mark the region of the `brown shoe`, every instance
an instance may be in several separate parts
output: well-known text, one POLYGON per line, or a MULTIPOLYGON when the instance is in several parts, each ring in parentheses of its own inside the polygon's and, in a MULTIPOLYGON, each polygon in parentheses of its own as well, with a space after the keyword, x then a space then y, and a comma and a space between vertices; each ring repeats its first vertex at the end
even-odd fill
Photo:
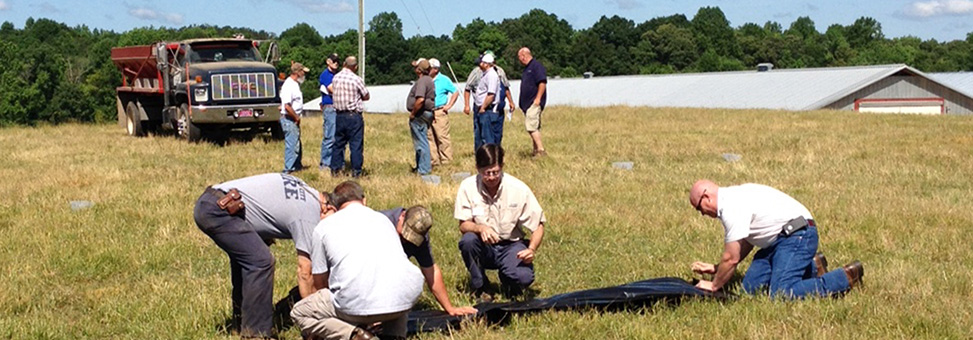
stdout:
POLYGON ((373 333, 367 330, 357 327, 351 333, 350 340, 367 340, 378 339, 373 333))
POLYGON ((813 258, 814 263, 817 270, 816 274, 818 278, 822 276, 828 272, 828 263, 826 258, 823 253, 817 252, 813 258))
POLYGON ((854 287, 860 284, 864 273, 863 266, 861 262, 856 260, 851 263, 844 266, 843 269, 847 277, 849 284, 849 289, 854 287))

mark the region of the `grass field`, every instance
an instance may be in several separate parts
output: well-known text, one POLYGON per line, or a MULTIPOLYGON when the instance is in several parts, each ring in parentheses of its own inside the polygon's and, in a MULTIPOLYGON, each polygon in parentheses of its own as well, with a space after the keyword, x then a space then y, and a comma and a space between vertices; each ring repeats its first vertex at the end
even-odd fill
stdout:
MULTIPOLYGON (((973 194, 973 117, 946 116, 866 115, 847 112, 791 112, 624 108, 586 109, 554 107, 545 112, 544 139, 550 158, 530 160, 530 145, 519 114, 505 127, 506 171, 530 184, 549 218, 545 241, 538 253, 536 290, 544 296, 662 276, 692 277, 688 264, 695 260, 716 261, 722 246, 722 228, 717 221, 699 216, 688 203, 688 188, 697 178, 710 178, 721 184, 756 182, 780 188, 808 206, 819 224, 821 247, 834 267, 859 258, 865 265, 865 286, 842 298, 780 303, 764 297, 744 297, 732 302, 689 301, 677 306, 659 306, 626 312, 555 312, 519 317, 503 328, 472 324, 450 334, 423 334, 422 339, 531 339, 870 338, 970 338, 973 333, 973 194), (613 161, 634 161, 634 171, 612 169, 613 161), (723 152, 743 155, 739 162, 724 162, 723 152)), ((26 339, 109 338, 231 338, 221 329, 230 311, 228 266, 225 254, 194 225, 191 205, 207 185, 282 168, 282 143, 259 139, 222 146, 183 143, 168 137, 130 138, 115 124, 0 129, 0 233, 0 338, 26 339), (93 208, 72 213, 70 200, 94 200, 93 208)), ((437 221, 432 233, 434 255, 443 269, 451 298, 458 305, 472 302, 464 293, 467 279, 456 245, 460 235, 451 213, 458 184, 449 178, 453 172, 473 172, 471 118, 454 114, 452 123, 457 163, 433 170, 444 182, 434 187, 410 175, 411 144, 404 115, 366 115, 365 167, 371 175, 361 182, 373 209, 416 204, 430 206, 437 221)), ((304 120, 304 165, 314 168, 297 174, 314 186, 330 191, 339 181, 316 169, 321 135, 320 116, 304 120)), ((277 260, 275 302, 296 285, 293 243, 283 240, 272 247, 277 260)), ((298 329, 281 329, 282 339, 300 339, 298 329)), ((437 306, 428 289, 419 304, 437 306)))

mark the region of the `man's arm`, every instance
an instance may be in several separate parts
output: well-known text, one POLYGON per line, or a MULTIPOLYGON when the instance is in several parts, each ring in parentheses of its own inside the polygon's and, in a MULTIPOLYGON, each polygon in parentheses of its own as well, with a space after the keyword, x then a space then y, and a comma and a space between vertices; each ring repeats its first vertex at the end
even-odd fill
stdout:
POLYGON ((450 302, 441 271, 438 265, 434 264, 430 267, 421 267, 420 269, 425 279, 427 285, 430 289, 437 301, 443 308, 446 312, 452 316, 458 316, 476 313, 478 311, 471 307, 454 307, 450 302))
POLYGON ((329 271, 321 274, 312 274, 313 287, 316 293, 317 290, 327 289, 328 287, 329 275, 329 271))
POLYGON ((293 121, 298 125, 300 125, 301 118, 296 113, 293 109, 290 103, 285 103, 287 104, 284 104, 286 115, 293 121))
POLYGON ((310 255, 302 251, 297 251, 298 279, 298 286, 300 294, 302 298, 312 294, 317 290, 314 285, 313 277, 311 273, 312 269, 310 255))
POLYGON ((482 105, 481 106, 481 111, 483 111, 487 108, 489 108, 493 103, 495 97, 495 93, 489 93, 486 97, 482 105))
POLYGON ((542 82, 538 84, 538 91, 536 96, 533 101, 533 105, 535 106, 539 106, 544 94, 546 90, 546 82, 542 82))
POLYGON ((470 220, 465 221, 460 221, 460 232, 465 233, 470 232, 478 234, 483 242, 487 244, 495 244, 500 241, 498 233, 490 227, 485 225, 477 224, 470 220))
MULTIPOLYGON (((516 106, 512 98, 512 95, 509 86, 505 92, 508 103, 509 103, 510 111, 514 111, 516 110, 516 106)), ((500 108, 501 112, 504 108, 500 108)))
POLYGON ((736 241, 725 243, 724 250, 719 263, 716 267, 716 272, 712 282, 701 280, 697 285, 698 288, 711 291, 716 291, 722 288, 732 277, 739 262, 749 254, 753 247, 745 239, 736 241))
POLYGON ((472 93, 468 90, 464 90, 464 114, 469 115, 471 111, 470 98, 470 94, 472 93))
POLYGON ((417 97, 413 106, 410 111, 410 119, 411 119, 415 118, 419 113, 421 109, 422 110, 425 98, 423 97, 417 97))
POLYGON ((525 264, 531 264, 533 261, 537 250, 542 242, 543 237, 544 233, 544 226, 541 222, 536 229, 531 233, 531 237, 530 242, 528 248, 517 253, 517 257, 525 264))
POLYGON ((457 92, 453 92, 450 96, 450 97, 446 105, 444 105, 443 110, 447 112, 452 108, 458 98, 459 93, 457 92))

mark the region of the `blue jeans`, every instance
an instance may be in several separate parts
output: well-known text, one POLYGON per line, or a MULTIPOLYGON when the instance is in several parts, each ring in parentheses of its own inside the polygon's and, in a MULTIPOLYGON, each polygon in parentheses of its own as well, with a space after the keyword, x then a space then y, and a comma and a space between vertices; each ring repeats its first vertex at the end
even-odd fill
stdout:
POLYGON ((231 272, 233 318, 241 317, 240 335, 247 337, 268 337, 272 335, 274 306, 273 301, 273 284, 275 260, 269 248, 265 242, 242 216, 232 216, 217 206, 218 197, 207 189, 196 202, 194 209, 194 218, 198 228, 210 237, 229 257, 231 272))
POLYGON ((322 107, 323 123, 323 137, 321 147, 321 154, 319 166, 320 169, 330 168, 332 151, 332 150, 335 139, 336 113, 332 105, 327 105, 322 107))
POLYGON ((344 167, 344 151, 346 144, 349 146, 351 164, 353 172, 352 176, 358 176, 362 173, 363 159, 363 147, 364 125, 362 113, 347 111, 336 112, 335 129, 335 141, 332 150, 332 154, 330 166, 332 172, 341 171, 344 167))
POLYGON ((744 277, 742 283, 744 291, 750 294, 754 294, 764 287, 768 286, 772 297, 782 296, 786 298, 802 298, 808 296, 829 296, 847 291, 850 287, 843 269, 839 268, 827 273, 821 277, 815 277, 816 271, 813 259, 818 247, 818 237, 817 228, 809 226, 787 237, 780 235, 774 244, 756 252, 751 264, 744 277))
POLYGON ((422 116, 410 120, 410 129, 414 148, 417 174, 426 175, 431 172, 431 159, 430 148, 427 136, 427 131, 429 127, 429 123, 433 118, 433 111, 425 111, 421 113, 422 116))
POLYGON ((301 170, 302 166, 302 152, 303 154, 300 132, 300 128, 296 123, 285 117, 280 117, 280 123, 285 134, 284 165, 283 172, 291 172, 301 170))
POLYGON ((478 114, 483 144, 495 144, 499 146, 502 142, 504 118, 503 113, 494 111, 488 111, 478 114))
POLYGON ((527 249, 527 240, 515 241, 503 241, 494 245, 486 245, 476 233, 469 232, 463 234, 459 243, 459 248, 465 264, 470 274, 471 284, 474 290, 481 290, 488 281, 485 273, 485 269, 498 269, 498 276, 503 286, 516 289, 522 289, 528 287, 533 283, 535 278, 533 264, 525 264, 515 255, 520 251, 527 249))

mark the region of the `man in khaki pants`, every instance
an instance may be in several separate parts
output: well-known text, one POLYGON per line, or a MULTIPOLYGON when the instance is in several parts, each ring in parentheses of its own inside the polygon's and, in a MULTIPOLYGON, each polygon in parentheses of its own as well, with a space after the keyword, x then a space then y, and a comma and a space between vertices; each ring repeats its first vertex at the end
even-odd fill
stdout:
POLYGON ((333 196, 335 206, 339 207, 338 212, 321 221, 314 230, 311 247, 313 286, 319 290, 298 302, 291 311, 291 316, 299 327, 304 337, 337 340, 374 338, 370 325, 381 323, 381 338, 405 338, 407 329, 408 313, 421 293, 424 279, 419 269, 409 261, 402 248, 399 234, 386 216, 367 207, 363 189, 354 181, 346 181, 336 187, 333 196))
POLYGON ((430 75, 433 79, 436 93, 435 101, 434 118, 431 129, 429 129, 427 134, 430 146, 431 164, 435 166, 442 164, 449 164, 453 158, 450 136, 450 128, 448 116, 449 111, 454 104, 458 97, 458 92, 452 81, 449 77, 440 74, 441 62, 437 59, 433 58, 429 60, 431 66, 430 75))
POLYGON ((525 67, 522 76, 519 105, 525 114, 525 123, 526 129, 532 139, 534 157, 542 157, 547 155, 546 151, 542 144, 540 131, 541 125, 541 115, 546 105, 547 94, 546 92, 547 84, 546 69, 540 62, 533 58, 531 52, 527 47, 523 47, 518 52, 518 59, 525 67))

